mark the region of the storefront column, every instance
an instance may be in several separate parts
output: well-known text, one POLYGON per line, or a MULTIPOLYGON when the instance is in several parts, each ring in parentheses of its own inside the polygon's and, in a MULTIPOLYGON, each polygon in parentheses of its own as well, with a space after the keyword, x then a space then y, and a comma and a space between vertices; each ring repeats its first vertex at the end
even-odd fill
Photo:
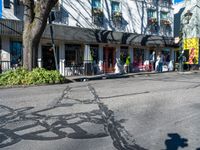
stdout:
POLYGON ((59 47, 59 69, 60 75, 61 73, 64 77, 65 75, 65 46, 64 42, 60 42, 59 47))
POLYGON ((170 60, 176 61, 175 60, 175 58, 174 53, 175 55, 174 49, 171 49, 170 52, 170 60))
POLYGON ((120 60, 120 46, 118 44, 116 47, 116 61, 117 59, 120 60))
POLYGON ((144 52, 144 61, 147 60, 149 60, 149 53, 150 53, 148 49, 145 49, 144 52))
POLYGON ((103 45, 101 44, 99 45, 98 56, 99 61, 98 64, 98 71, 99 75, 101 73, 103 73, 103 45))
POLYGON ((38 67, 41 68, 42 66, 42 49, 41 42, 38 47, 38 61, 37 59, 38 67))
POLYGON ((99 45, 99 52, 98 50, 99 61, 102 61, 103 63, 103 45, 99 45))
POLYGON ((129 47, 129 52, 131 64, 133 64, 134 58, 134 52, 132 47, 129 47))
POLYGON ((1 56, 2 65, 1 66, 3 71, 10 69, 10 62, 11 64, 10 59, 10 39, 7 37, 5 37, 1 39, 2 43, 1 56))
POLYGON ((85 46, 84 44, 84 74, 87 75, 92 75, 92 65, 91 58, 90 49, 90 45, 86 44, 85 46))

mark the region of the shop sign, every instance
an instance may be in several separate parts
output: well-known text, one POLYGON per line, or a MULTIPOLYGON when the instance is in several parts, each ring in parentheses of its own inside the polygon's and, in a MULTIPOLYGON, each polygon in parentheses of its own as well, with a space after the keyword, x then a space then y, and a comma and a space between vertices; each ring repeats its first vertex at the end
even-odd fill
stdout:
POLYGON ((184 39, 183 44, 183 49, 185 50, 189 50, 189 63, 192 64, 198 64, 199 56, 199 39, 197 38, 187 38, 189 39, 184 39))

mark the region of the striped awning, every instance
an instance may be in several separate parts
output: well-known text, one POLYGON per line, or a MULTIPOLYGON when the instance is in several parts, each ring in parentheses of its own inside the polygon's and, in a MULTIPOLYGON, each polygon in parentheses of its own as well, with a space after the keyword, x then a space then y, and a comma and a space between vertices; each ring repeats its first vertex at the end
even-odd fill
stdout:
POLYGON ((21 21, 16 20, 0 19, 0 35, 15 36, 22 36, 23 26, 23 22, 21 21))
MULTIPOLYGON (((174 39, 170 37, 159 36, 153 35, 148 35, 133 33, 120 32, 105 30, 92 29, 86 28, 74 27, 70 27, 66 25, 61 25, 53 24, 54 38, 56 40, 64 40, 70 42, 74 42, 74 41, 83 43, 94 44, 102 43, 123 44, 127 45, 144 46, 153 46, 170 47, 174 46, 174 39)), ((3 19, 1 20, 0 21, 0 35, 18 36, 22 36, 23 28, 23 23, 22 21, 10 20, 3 19)), ((42 38, 51 38, 50 33, 50 28, 48 24, 43 34, 42 38)))

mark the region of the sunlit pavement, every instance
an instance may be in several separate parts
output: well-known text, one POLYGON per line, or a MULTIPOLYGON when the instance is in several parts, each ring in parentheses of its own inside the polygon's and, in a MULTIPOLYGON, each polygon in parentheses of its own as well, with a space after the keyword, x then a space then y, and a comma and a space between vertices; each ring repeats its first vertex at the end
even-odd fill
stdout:
POLYGON ((122 150, 142 150, 146 149, 157 150, 175 150, 179 149, 190 150, 199 150, 200 146, 200 131, 199 127, 200 121, 200 91, 200 82, 199 73, 190 73, 186 74, 174 73, 166 73, 162 74, 153 74, 149 76, 139 76, 121 79, 104 80, 100 80, 59 85, 43 86, 24 88, 0 89, 0 148, 10 150, 33 150, 37 149, 46 150, 113 150, 115 149, 122 150))

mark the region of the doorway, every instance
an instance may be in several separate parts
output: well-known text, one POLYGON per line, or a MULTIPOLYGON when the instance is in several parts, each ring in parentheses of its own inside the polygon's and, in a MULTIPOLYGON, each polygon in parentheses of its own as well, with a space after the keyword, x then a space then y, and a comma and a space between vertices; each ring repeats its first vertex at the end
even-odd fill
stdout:
MULTIPOLYGON (((42 54, 43 68, 44 68, 48 70, 56 70, 56 68, 54 54, 53 50, 51 46, 42 46, 42 54)), ((58 48, 56 48, 56 56, 58 61, 58 56, 59 56, 58 52, 58 48)))
POLYGON ((103 58, 104 62, 103 63, 104 73, 112 73, 114 72, 115 60, 115 48, 113 47, 104 47, 103 52, 103 58))

